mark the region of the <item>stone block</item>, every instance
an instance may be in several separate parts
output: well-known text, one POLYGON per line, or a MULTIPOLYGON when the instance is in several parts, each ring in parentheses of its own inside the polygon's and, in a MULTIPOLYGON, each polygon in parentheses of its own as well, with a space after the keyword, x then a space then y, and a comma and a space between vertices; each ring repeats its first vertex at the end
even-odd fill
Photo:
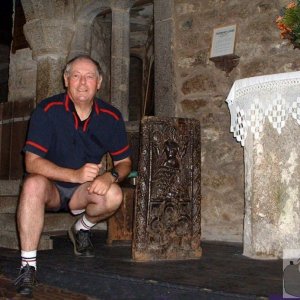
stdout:
MULTIPOLYGON (((7 231, 1 233, 0 246, 0 247, 18 250, 20 249, 18 236, 16 232, 14 231, 7 231)), ((51 238, 52 234, 42 234, 38 247, 38 250, 48 250, 53 249, 53 241, 51 238)))
MULTIPOLYGON (((78 217, 73 216, 68 213, 45 213, 45 220, 44 225, 43 232, 49 232, 47 233, 58 231, 67 231, 71 227, 78 217)), ((13 213, 0 213, 0 227, 1 235, 3 231, 8 232, 17 232, 16 219, 16 215, 13 213)), ((106 222, 101 222, 92 229, 97 230, 107 230, 106 222)))
POLYGON ((0 194, 0 212, 3 213, 15 213, 16 211, 18 200, 18 196, 1 196, 0 194))
POLYGON ((21 180, 0 180, 0 196, 17 196, 19 195, 21 180))
POLYGON ((25 101, 31 99, 35 99, 36 93, 36 82, 37 66, 37 62, 32 59, 32 51, 28 48, 24 48, 26 49, 19 50, 15 53, 10 55, 9 86, 9 102, 18 101, 25 101))

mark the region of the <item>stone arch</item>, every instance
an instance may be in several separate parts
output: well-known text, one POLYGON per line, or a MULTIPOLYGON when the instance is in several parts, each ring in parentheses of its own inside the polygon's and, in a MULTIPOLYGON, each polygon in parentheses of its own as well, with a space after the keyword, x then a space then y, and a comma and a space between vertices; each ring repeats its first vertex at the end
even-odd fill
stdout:
POLYGON ((91 23, 93 22, 95 17, 101 13, 111 10, 111 6, 110 1, 108 1, 102 0, 101 2, 98 0, 95 0, 91 1, 85 1, 85 4, 81 6, 75 7, 75 19, 78 20, 90 20, 90 24, 91 23))
POLYGON ((75 7, 75 30, 73 38, 70 47, 70 51, 68 55, 68 59, 72 58, 79 54, 91 54, 91 41, 92 25, 94 22, 96 17, 102 13, 112 11, 109 5, 109 1, 99 1, 95 0, 93 1, 87 1, 83 6, 79 6, 75 7))
MULTIPOLYGON (((92 55, 95 59, 92 47, 92 27, 97 16, 102 15, 111 14, 110 57, 105 57, 104 67, 107 71, 106 78, 108 81, 105 94, 106 98, 110 98, 113 105, 120 109, 123 114, 125 120, 128 120, 129 73, 130 55, 130 13, 133 5, 139 6, 142 2, 129 0, 112 0, 66 1, 58 0, 45 3, 39 0, 21 0, 23 5, 26 18, 26 23, 24 27, 25 36, 31 47, 32 51, 32 55, 37 64, 37 82, 36 95, 37 101, 52 94, 61 92, 64 89, 62 83, 56 79, 61 75, 62 69, 67 60, 79 54, 87 54, 92 55), (107 86, 110 85, 109 92, 107 86)), ((140 8, 134 13, 140 17, 138 12, 140 8)))
POLYGON ((131 1, 127 0, 112 0, 108 1, 91 1, 75 8, 75 32, 72 41, 68 59, 82 53, 91 54, 92 30, 92 25, 97 15, 111 12, 112 17, 111 40, 111 50, 110 63, 111 67, 109 76, 110 78, 110 96, 112 104, 118 108, 123 114, 125 120, 128 120, 128 104, 129 60, 129 13, 131 1))

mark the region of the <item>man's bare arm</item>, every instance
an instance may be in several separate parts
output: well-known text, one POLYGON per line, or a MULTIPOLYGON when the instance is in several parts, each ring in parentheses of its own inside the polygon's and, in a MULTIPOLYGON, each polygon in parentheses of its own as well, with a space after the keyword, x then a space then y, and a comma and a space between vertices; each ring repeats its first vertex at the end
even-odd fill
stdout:
POLYGON ((39 156, 35 154, 30 152, 26 152, 25 157, 25 164, 27 173, 32 173, 42 175, 49 179, 54 180, 75 183, 82 183, 94 180, 96 176, 98 176, 101 165, 94 164, 90 163, 85 164, 84 166, 77 170, 73 169, 65 168, 60 167, 46 159, 39 156))
POLYGON ((122 160, 116 161, 114 163, 114 169, 118 172, 119 176, 118 181, 122 181, 127 177, 131 170, 132 166, 132 162, 130 158, 128 157, 122 160))
MULTIPOLYGON (((110 171, 107 172, 97 177, 96 178, 91 184, 88 188, 89 193, 93 194, 92 193, 100 195, 104 195, 107 193, 111 186, 115 182, 115 178, 112 175, 110 171)), ((119 176, 118 181, 121 181, 125 179, 129 173, 130 173, 132 164, 131 159, 128 157, 124 159, 119 161, 115 161, 114 164, 114 169, 118 172, 119 176)))

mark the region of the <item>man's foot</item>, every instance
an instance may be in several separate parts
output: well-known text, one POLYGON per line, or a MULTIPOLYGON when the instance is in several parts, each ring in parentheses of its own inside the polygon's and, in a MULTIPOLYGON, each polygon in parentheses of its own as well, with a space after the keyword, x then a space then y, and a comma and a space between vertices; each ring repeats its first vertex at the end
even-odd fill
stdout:
POLYGON ((37 282, 36 279, 36 270, 33 266, 29 266, 28 263, 26 266, 21 268, 19 275, 14 282, 16 286, 17 292, 25 296, 32 296, 32 291, 37 282))
POLYGON ((74 251, 75 255, 85 257, 93 257, 95 256, 94 252, 94 248, 90 239, 91 234, 89 230, 84 230, 76 231, 75 228, 75 223, 70 229, 68 232, 69 237, 72 242, 74 247, 74 251))

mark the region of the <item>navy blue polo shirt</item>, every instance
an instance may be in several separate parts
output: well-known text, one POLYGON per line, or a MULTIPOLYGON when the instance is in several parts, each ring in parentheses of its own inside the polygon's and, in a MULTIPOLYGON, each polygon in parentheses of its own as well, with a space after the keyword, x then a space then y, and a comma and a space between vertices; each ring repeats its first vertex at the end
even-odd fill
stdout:
MULTIPOLYGON (((37 106, 31 117, 27 138, 23 151, 28 151, 38 155, 56 164, 61 167, 78 169, 87 163, 92 163, 99 164, 104 154, 109 153, 114 161, 121 160, 131 155, 124 122, 121 113, 116 108, 100 99, 95 98, 91 114, 87 120, 81 122, 77 114, 73 103, 67 94, 63 93, 46 99, 40 102, 37 106)), ((65 186, 72 186, 75 184, 69 183, 60 183, 65 186)))

